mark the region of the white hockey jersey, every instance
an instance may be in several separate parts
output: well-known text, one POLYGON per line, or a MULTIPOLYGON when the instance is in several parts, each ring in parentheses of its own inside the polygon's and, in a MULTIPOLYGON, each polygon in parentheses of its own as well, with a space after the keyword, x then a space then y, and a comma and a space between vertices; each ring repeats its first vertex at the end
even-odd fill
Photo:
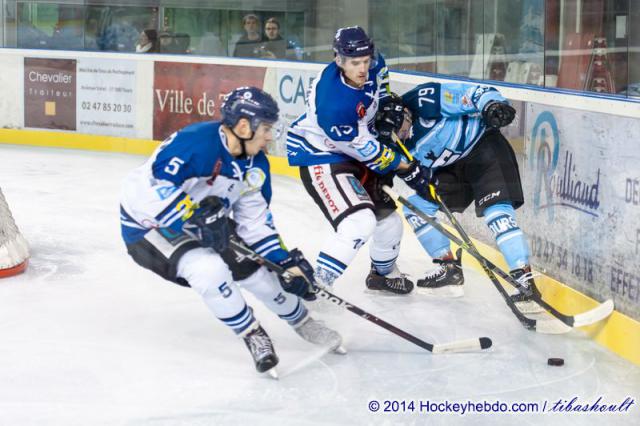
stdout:
POLYGON ((379 143, 376 139, 374 125, 380 97, 385 97, 388 84, 388 71, 382 56, 378 55, 375 65, 370 69, 368 79, 362 88, 355 88, 346 83, 339 67, 333 62, 321 71, 312 84, 308 94, 306 112, 293 122, 287 134, 287 153, 289 164, 293 166, 307 166, 357 160, 377 173, 384 174, 397 168, 400 158, 394 150, 379 143))
POLYGON ((182 232, 182 225, 193 205, 211 194, 223 199, 228 214, 237 224, 236 233, 255 251, 273 261, 279 261, 287 256, 274 225, 269 206, 271 198, 271 188, 269 164, 266 155, 262 152, 255 156, 242 159, 233 158, 228 149, 225 136, 219 122, 205 122, 189 126, 175 133, 159 146, 146 163, 132 171, 126 178, 123 184, 120 213, 122 234, 125 243, 130 244, 142 239, 149 230, 157 228, 173 232, 182 232))

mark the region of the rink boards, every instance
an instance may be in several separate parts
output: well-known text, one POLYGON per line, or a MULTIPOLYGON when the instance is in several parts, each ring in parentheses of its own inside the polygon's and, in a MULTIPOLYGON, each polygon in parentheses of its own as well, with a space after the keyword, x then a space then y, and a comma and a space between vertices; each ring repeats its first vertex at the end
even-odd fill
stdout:
MULTIPOLYGON (((539 280, 546 300, 566 313, 575 313, 594 307, 596 302, 611 298, 615 301, 617 312, 605 323, 586 330, 595 340, 636 364, 640 363, 640 251, 640 151, 637 147, 637 136, 640 132, 640 102, 605 97, 495 84, 513 103, 519 112, 517 120, 503 131, 513 143, 520 165, 526 200, 525 207, 519 211, 519 223, 529 236, 535 268, 547 274, 539 280)), ((158 142, 185 125, 196 121, 218 119, 222 95, 241 84, 262 87, 276 98, 280 107, 283 129, 303 111, 306 87, 324 65, 318 64, 181 56, 39 51, 3 49, 0 53, 4 66, 0 78, 0 143, 6 143, 143 154, 151 152, 158 142)), ((463 223, 484 245, 485 254, 503 265, 482 222, 470 211, 463 216, 463 223)), ((282 133, 276 143, 269 147, 273 172, 297 177, 297 170, 286 166, 284 137, 282 133)), ((429 76, 392 73, 392 88, 401 93, 414 85, 427 80, 452 81, 429 76)))

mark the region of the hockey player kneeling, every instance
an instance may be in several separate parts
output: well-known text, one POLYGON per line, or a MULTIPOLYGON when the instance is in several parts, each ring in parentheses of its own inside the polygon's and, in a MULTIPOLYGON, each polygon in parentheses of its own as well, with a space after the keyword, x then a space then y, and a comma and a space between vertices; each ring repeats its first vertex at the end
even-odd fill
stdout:
POLYGON ((171 135, 156 151, 147 162, 130 173, 124 182, 121 209, 122 233, 128 252, 139 265, 152 271, 169 281, 195 290, 215 316, 244 339, 259 372, 269 371, 274 376, 278 359, 271 340, 246 303, 240 288, 249 290, 280 318, 288 322, 303 339, 333 350, 341 350, 341 338, 339 334, 311 318, 301 299, 313 300, 315 296, 304 274, 309 274, 310 266, 298 250, 287 251, 281 243, 270 212, 271 188, 268 160, 262 149, 273 139, 272 126, 278 119, 278 106, 270 96, 257 88, 243 87, 230 92, 222 107, 222 121, 193 124, 171 135), (233 238, 244 243, 262 256, 285 267, 295 277, 288 282, 280 282, 274 273, 247 258, 237 255, 228 245, 233 238))
MULTIPOLYGON (((434 173, 430 180, 436 188, 438 194, 452 212, 462 212, 475 200, 475 215, 482 217, 494 236, 498 246, 511 270, 511 275, 533 294, 538 294, 531 271, 527 241, 516 220, 515 212, 524 202, 518 165, 512 148, 499 129, 511 123, 515 116, 515 110, 497 90, 491 87, 466 84, 425 83, 414 88, 400 97, 394 94, 382 101, 376 119, 376 125, 380 141, 394 146, 393 131, 402 140, 411 154, 434 173)), ((462 295, 463 275, 460 259, 453 256, 448 239, 405 207, 404 213, 422 245, 438 266, 417 282, 417 287, 426 291, 462 295)), ((439 208, 438 202, 423 192, 408 198, 411 202, 430 216, 434 216, 439 208)), ((531 301, 532 296, 518 293, 511 297, 523 312, 540 311, 540 307, 531 301)))

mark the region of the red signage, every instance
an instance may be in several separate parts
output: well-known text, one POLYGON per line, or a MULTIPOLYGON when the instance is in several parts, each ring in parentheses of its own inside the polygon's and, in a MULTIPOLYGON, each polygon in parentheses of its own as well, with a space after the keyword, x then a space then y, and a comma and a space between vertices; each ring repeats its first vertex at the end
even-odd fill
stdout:
POLYGON ((220 106, 225 95, 235 88, 243 86, 254 86, 262 89, 266 69, 262 67, 246 67, 226 65, 198 64, 167 62, 155 62, 154 78, 154 111, 153 138, 161 141, 174 132, 190 124, 203 121, 215 120, 220 118, 220 106))
POLYGON ((69 130, 76 130, 76 60, 64 59, 24 58, 24 77, 25 127, 45 128, 69 130))

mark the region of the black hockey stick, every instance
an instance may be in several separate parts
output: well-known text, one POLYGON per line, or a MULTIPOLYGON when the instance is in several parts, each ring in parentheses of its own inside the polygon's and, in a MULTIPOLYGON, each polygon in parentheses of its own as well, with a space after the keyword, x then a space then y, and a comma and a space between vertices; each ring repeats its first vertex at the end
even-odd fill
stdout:
MULTIPOLYGON (((369 313, 337 296, 326 289, 319 286, 315 283, 311 283, 317 297, 323 298, 336 305, 353 313, 358 316, 375 324, 408 341, 434 354, 442 353, 463 352, 488 349, 492 346, 492 342, 490 338, 486 337, 456 341, 440 344, 433 344, 422 340, 369 313)), ((284 278, 289 280, 292 276, 283 267, 259 255, 244 244, 232 238, 230 241, 231 248, 238 254, 254 261, 268 268, 284 278)))
POLYGON ((513 313, 526 328, 543 333, 556 334, 566 333, 573 327, 579 327, 595 323, 609 316, 613 311, 613 302, 609 300, 586 312, 576 315, 568 315, 561 313, 535 295, 533 299, 541 306, 549 311, 556 319, 538 320, 526 317, 516 306, 497 279, 496 274, 502 278, 508 283, 518 289, 524 288, 509 275, 479 253, 471 240, 461 227, 451 212, 440 199, 440 204, 443 208, 444 212, 465 241, 463 241, 445 228, 433 218, 429 216, 403 197, 394 192, 391 188, 386 186, 382 189, 391 197, 407 207, 456 244, 473 256, 481 265, 513 313))

